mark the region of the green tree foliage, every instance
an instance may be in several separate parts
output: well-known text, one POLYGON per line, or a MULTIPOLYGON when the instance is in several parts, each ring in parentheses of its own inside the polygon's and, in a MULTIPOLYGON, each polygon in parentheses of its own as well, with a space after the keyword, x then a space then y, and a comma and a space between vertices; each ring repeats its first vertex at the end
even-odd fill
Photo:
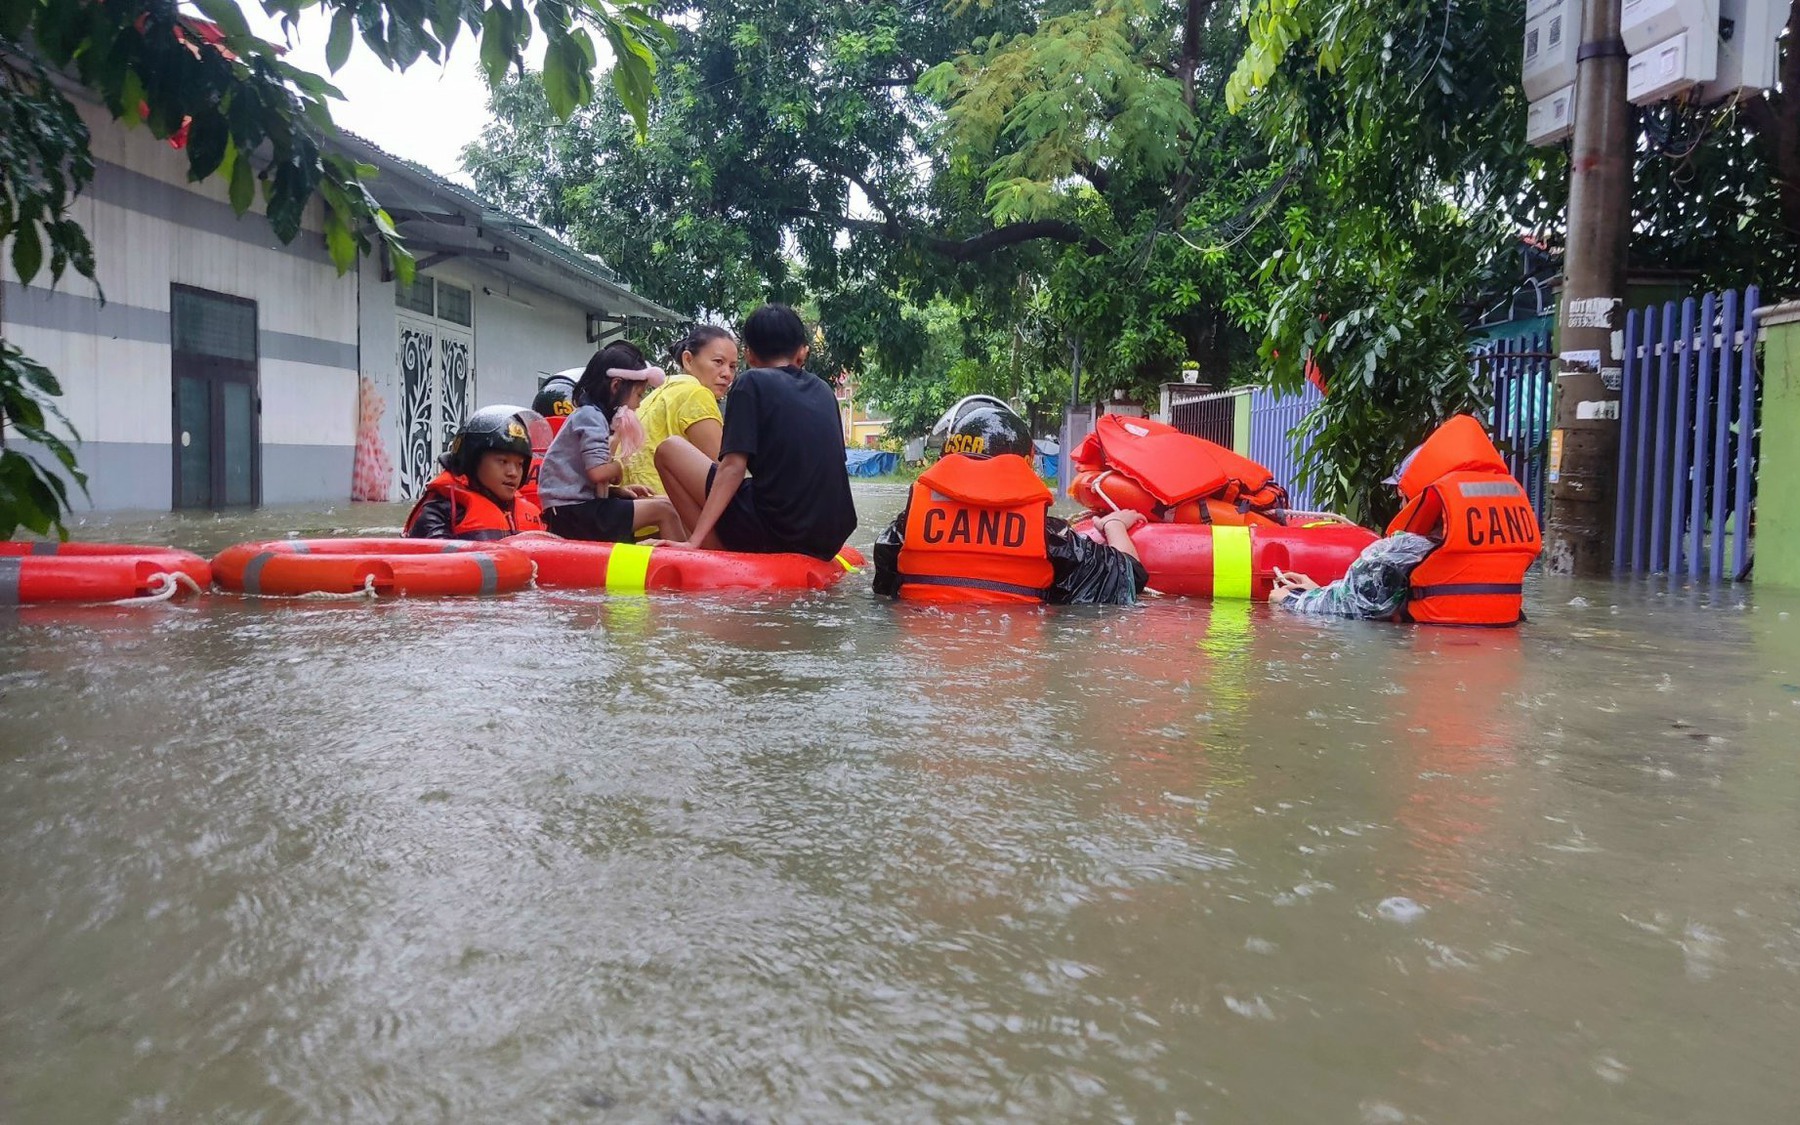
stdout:
POLYGON ((1018 295, 1004 318, 996 318, 984 302, 941 296, 907 312, 925 342, 915 367, 893 367, 878 352, 868 355, 858 373, 858 395, 890 416, 888 434, 899 439, 926 435, 942 413, 962 397, 982 392, 1017 404, 1038 433, 1054 429, 1052 420, 1069 396, 1069 350, 1048 309, 1048 288, 1039 284, 1018 295), (934 373, 930 378, 918 377, 921 371, 934 373))
MULTIPOLYGON (((1138 0, 1015 3, 777 0, 659 9, 682 29, 645 145, 633 145, 616 107, 602 101, 559 128, 530 84, 511 81, 493 95, 499 127, 464 156, 479 187, 605 257, 648 296, 677 309, 725 314, 761 299, 807 294, 816 302, 835 354, 895 397, 901 380, 943 381, 925 311, 938 297, 998 324, 1049 319, 1060 370, 1067 371, 1070 340, 1081 342, 1092 393, 1127 385, 1145 394, 1195 356, 1217 377, 1247 374, 1255 351, 1230 309, 1245 299, 1266 233, 1257 227, 1282 176, 1216 98, 1242 46, 1241 31, 1209 3, 1138 0)), ((922 403, 944 397, 927 387, 908 394, 922 403)))
POLYGON ((992 222, 1059 221, 1080 227, 1089 239, 1058 251, 1046 270, 1050 309, 1067 334, 1083 346, 1086 390, 1101 395, 1120 387, 1147 398, 1187 360, 1197 360, 1210 378, 1229 381, 1249 375, 1250 343, 1234 319, 1251 299, 1249 281, 1271 235, 1260 225, 1285 183, 1285 171, 1261 151, 1243 124, 1227 115, 1218 95, 1242 47, 1242 35, 1219 6, 1197 0, 1106 0, 1070 7, 1023 34, 990 41, 927 72, 921 86, 946 109, 942 133, 951 169, 982 189, 982 200, 992 222))
POLYGON ((1283 239, 1262 267, 1261 355, 1276 386, 1297 389, 1311 360, 1329 385, 1317 440, 1305 450, 1309 481, 1327 503, 1372 520, 1390 513, 1394 499, 1377 483, 1437 420, 1478 405, 1483 391, 1468 362, 1465 324, 1494 262, 1515 263, 1518 232, 1540 226, 1561 180, 1561 154, 1524 145, 1524 100, 1516 85, 1523 10, 1514 0, 1346 5, 1317 0, 1257 0, 1247 7, 1248 45, 1226 89, 1227 102, 1253 125, 1274 157, 1288 162, 1296 177, 1281 222, 1283 239))
MULTIPOLYGON (((1310 357, 1331 386, 1308 462, 1316 485, 1336 504, 1373 515, 1386 514, 1394 500, 1378 483, 1388 466, 1446 414, 1478 405, 1489 388, 1466 364, 1467 325, 1505 281, 1523 233, 1560 246, 1568 167, 1561 149, 1530 149, 1522 142, 1525 105, 1518 83, 1522 7, 1514 0, 1398 0, 1360 5, 1321 0, 1252 0, 1243 8, 1249 43, 1227 89, 1228 102, 1252 123, 1274 159, 1291 161, 1298 174, 1284 225, 1285 241, 1264 268, 1263 355, 1278 386, 1297 387, 1310 357)), ((1714 110, 1660 108, 1638 113, 1641 136, 1633 212, 1632 268, 1691 270, 1700 284, 1735 286, 1756 280, 1779 289, 1800 284, 1800 109, 1798 53, 1789 47, 1787 93, 1714 110)))
POLYGON ((655 9, 681 30, 662 77, 665 91, 640 145, 623 123, 620 104, 605 96, 561 127, 530 81, 510 80, 492 94, 497 127, 464 155, 479 190, 535 218, 610 261, 647 297, 684 311, 730 315, 763 299, 816 299, 836 354, 850 364, 877 341, 894 355, 921 347, 916 330, 903 319, 901 288, 938 286, 933 272, 956 272, 959 260, 975 275, 988 255, 1007 243, 961 201, 938 194, 927 102, 911 89, 922 66, 976 35, 1016 23, 1015 14, 974 8, 925 20, 916 0, 723 0, 705 5, 668 4, 655 9))
MULTIPOLYGON (((192 0, 187 12, 173 0, 0 0, 0 238, 22 283, 31 284, 46 267, 53 284, 69 268, 92 280, 95 270, 93 248, 68 209, 93 175, 87 130, 57 81, 69 80, 97 99, 114 118, 166 139, 184 131, 190 179, 224 178, 234 210, 241 215, 260 200, 277 237, 289 242, 300 233, 303 210, 315 198, 323 202, 325 241, 340 272, 378 241, 387 244, 403 277, 412 266, 391 222, 362 182, 375 171, 328 150, 323 141, 333 132, 329 103, 343 96, 326 80, 283 61, 281 48, 252 34, 238 0, 192 0)), ((263 0, 262 7, 291 31, 303 10, 316 6, 329 15, 328 63, 335 71, 357 42, 391 68, 405 68, 422 57, 441 60, 464 33, 476 42, 490 79, 518 66, 534 28, 548 40, 542 82, 548 104, 564 117, 591 98, 598 54, 591 32, 605 37, 615 57, 611 96, 641 124, 654 91, 658 47, 666 45, 668 28, 640 6, 595 0, 539 0, 530 9, 520 0, 263 0)), ((55 462, 85 488, 68 445, 44 426, 59 390, 51 375, 8 344, 0 354, 0 422, 48 450, 55 462)), ((0 531, 63 529, 67 494, 52 470, 9 447, 0 454, 0 531)))

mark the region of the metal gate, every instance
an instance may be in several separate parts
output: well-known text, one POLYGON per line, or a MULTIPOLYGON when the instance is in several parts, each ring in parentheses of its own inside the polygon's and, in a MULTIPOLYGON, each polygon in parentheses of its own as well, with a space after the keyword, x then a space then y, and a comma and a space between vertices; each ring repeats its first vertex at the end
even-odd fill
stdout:
POLYGON ((1621 413, 1621 441, 1616 514, 1615 569, 1634 573, 1666 573, 1671 576, 1739 580, 1748 576, 1751 557, 1760 378, 1755 359, 1758 288, 1750 285, 1742 293, 1731 291, 1629 312, 1625 326, 1621 413))
POLYGON ((1177 430, 1233 449, 1235 441, 1236 404, 1241 392, 1228 391, 1197 394, 1182 401, 1171 401, 1169 408, 1169 424, 1177 430))

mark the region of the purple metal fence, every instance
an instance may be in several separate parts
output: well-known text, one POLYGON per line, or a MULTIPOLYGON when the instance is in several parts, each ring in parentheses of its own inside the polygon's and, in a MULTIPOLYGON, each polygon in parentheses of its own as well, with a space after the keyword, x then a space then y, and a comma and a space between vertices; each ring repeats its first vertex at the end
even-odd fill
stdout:
MULTIPOLYGON (((1492 398, 1484 418, 1513 475, 1523 484, 1534 509, 1542 520, 1547 499, 1548 446, 1554 415, 1554 384, 1550 335, 1545 332, 1483 342, 1470 357, 1478 377, 1492 379, 1492 398)), ((1289 435, 1323 399, 1317 389, 1309 385, 1301 395, 1279 396, 1259 389, 1252 398, 1251 456, 1271 469, 1290 489, 1299 472, 1289 435)), ((1296 507, 1313 507, 1312 496, 1296 497, 1296 507)))
POLYGON ((1310 420, 1311 413, 1322 401, 1323 395, 1309 383, 1300 394, 1286 395, 1259 388, 1251 392, 1250 431, 1247 456, 1267 468, 1289 490, 1290 504, 1296 509, 1313 510, 1317 507, 1311 490, 1300 486, 1299 460, 1295 453, 1296 437, 1309 435, 1317 428, 1310 420))
POLYGON ((1759 375, 1755 363, 1755 314, 1760 294, 1755 286, 1735 291, 1630 311, 1625 328, 1621 413, 1621 448, 1616 511, 1615 570, 1634 573, 1666 573, 1673 577, 1739 580, 1747 576, 1750 558, 1759 375))
POLYGON ((1492 402, 1486 414, 1489 430, 1515 478, 1522 483, 1541 522, 1545 515, 1547 461, 1554 406, 1554 383, 1548 333, 1495 340, 1478 348, 1474 357, 1478 373, 1492 378, 1492 402))

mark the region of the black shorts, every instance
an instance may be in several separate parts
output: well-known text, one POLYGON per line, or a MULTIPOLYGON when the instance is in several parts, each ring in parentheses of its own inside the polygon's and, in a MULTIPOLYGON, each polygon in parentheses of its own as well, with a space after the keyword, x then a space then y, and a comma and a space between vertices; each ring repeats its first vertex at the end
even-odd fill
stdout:
MULTIPOLYGON (((756 511, 753 499, 754 479, 745 478, 741 483, 737 491, 715 525, 714 532, 722 548, 729 551, 748 553, 790 553, 796 549, 772 533, 756 511)), ((716 464, 709 470, 706 482, 706 492, 710 495, 718 466, 716 464)))
POLYGON ((632 542, 634 538, 634 501, 624 498, 606 497, 546 508, 542 514, 547 530, 566 539, 607 542, 632 542))

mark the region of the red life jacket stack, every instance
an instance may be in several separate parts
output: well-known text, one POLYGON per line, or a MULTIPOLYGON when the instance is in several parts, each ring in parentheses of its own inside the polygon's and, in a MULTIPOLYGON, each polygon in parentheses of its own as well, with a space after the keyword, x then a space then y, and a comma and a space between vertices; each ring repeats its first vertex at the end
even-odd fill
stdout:
POLYGON ((1155 420, 1106 414, 1073 452, 1074 475, 1069 488, 1071 497, 1094 512, 1134 509, 1159 522, 1217 524, 1231 526, 1277 525, 1282 522, 1278 513, 1288 502, 1287 494, 1265 467, 1219 444, 1181 432, 1155 420))
POLYGON ((1406 530, 1442 541, 1411 574, 1406 615, 1416 622, 1481 625, 1516 625, 1522 618, 1522 579, 1543 548, 1539 526, 1524 489, 1513 476, 1477 419, 1461 414, 1446 422, 1430 436, 1405 468, 1397 485, 1408 502, 1387 528, 1390 535, 1406 530))
POLYGON ((1045 516, 1053 497, 1022 456, 1008 454, 982 459, 956 454, 945 456, 918 478, 912 489, 903 542, 898 558, 900 599, 939 603, 1028 603, 1044 601, 1055 576, 1047 552, 1045 516))
POLYGON ((521 532, 545 530, 538 507, 524 498, 522 489, 509 514, 485 494, 470 487, 466 479, 444 471, 430 482, 408 518, 403 534, 410 534, 427 499, 436 495, 449 499, 452 511, 452 538, 467 540, 495 540, 521 532))

